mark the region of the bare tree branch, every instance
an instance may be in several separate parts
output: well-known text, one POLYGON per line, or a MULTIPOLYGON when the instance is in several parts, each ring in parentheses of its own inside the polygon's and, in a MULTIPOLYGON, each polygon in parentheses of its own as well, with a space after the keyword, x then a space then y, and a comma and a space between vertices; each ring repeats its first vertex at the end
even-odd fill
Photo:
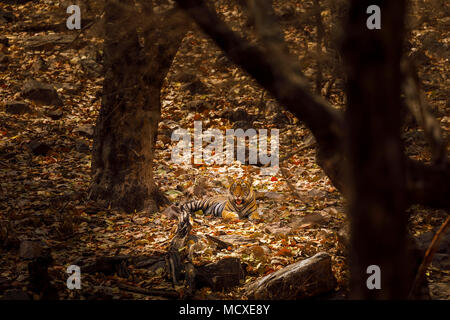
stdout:
POLYGON ((402 62, 403 82, 403 91, 405 94, 405 98, 408 109, 414 117, 418 125, 423 128, 426 137, 431 147, 433 162, 436 163, 443 163, 447 161, 446 144, 442 136, 442 131, 438 122, 432 114, 423 92, 420 87, 420 82, 413 64, 404 58, 402 62))
MULTIPOLYGON (((202 0, 176 0, 180 7, 184 9, 196 22, 206 34, 210 36, 234 63, 238 64, 256 80, 264 88, 309 128, 317 140, 318 148, 317 162, 321 166, 337 188, 342 191, 345 179, 343 171, 346 166, 342 143, 345 137, 345 125, 342 114, 335 109, 324 99, 315 95, 310 92, 308 82, 302 75, 293 58, 287 54, 271 55, 257 47, 251 45, 231 30, 216 14, 208 8, 202 0)), ((450 176, 450 168, 446 166, 432 166, 423 164, 404 157, 407 171, 407 196, 411 203, 417 203, 435 207, 450 207, 450 197, 444 195, 449 193, 448 177, 450 176)))

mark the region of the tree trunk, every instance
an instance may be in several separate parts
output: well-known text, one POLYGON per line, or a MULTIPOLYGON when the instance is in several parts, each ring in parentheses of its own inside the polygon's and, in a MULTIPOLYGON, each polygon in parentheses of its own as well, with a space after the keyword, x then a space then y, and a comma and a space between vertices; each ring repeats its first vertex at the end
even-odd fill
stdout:
POLYGON ((352 243, 350 257, 351 280, 350 289, 353 298, 362 299, 393 299, 406 298, 412 277, 411 265, 408 261, 406 246, 407 223, 406 206, 406 176, 400 136, 401 117, 400 112, 401 76, 400 67, 403 39, 403 19, 405 11, 405 4, 404 0, 392 1, 380 1, 382 21, 381 30, 369 30, 366 26, 366 20, 369 16, 366 11, 373 1, 352 0, 349 14, 349 19, 345 31, 346 37, 343 47, 343 56, 346 63, 348 101, 346 115, 349 130, 348 139, 349 208, 352 230, 352 243), (378 265, 381 271, 381 290, 369 289, 366 281, 373 273, 367 273, 367 268, 371 265, 378 265))
POLYGON ((102 200, 113 207, 130 212, 144 209, 152 213, 158 209, 158 193, 153 179, 152 166, 154 155, 154 145, 160 114, 160 89, 185 32, 177 10, 169 10, 164 13, 153 14, 153 8, 143 1, 140 12, 135 6, 134 1, 105 1, 105 27, 104 62, 105 74, 102 105, 95 130, 92 163, 93 179, 90 194, 91 199, 102 200), (143 35, 139 34, 138 27, 143 27, 143 35))

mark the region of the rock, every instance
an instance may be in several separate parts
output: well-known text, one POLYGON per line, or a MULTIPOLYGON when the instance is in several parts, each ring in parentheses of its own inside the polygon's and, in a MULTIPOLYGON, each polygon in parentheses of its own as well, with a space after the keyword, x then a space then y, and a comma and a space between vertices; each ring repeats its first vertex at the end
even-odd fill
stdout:
POLYGON ((51 149, 51 147, 47 144, 38 140, 32 140, 28 145, 28 147, 33 154, 36 155, 46 155, 51 149))
POLYGON ((22 114, 31 113, 32 111, 31 109, 26 102, 22 101, 8 101, 7 103, 6 101, 6 106, 5 111, 10 114, 20 115, 22 114))
POLYGON ((239 259, 237 258, 225 258, 215 263, 212 263, 196 268, 196 275, 195 282, 197 288, 208 287, 215 291, 219 291, 233 287, 239 285, 241 279, 245 278, 244 270, 239 259))
POLYGON ((38 241, 30 241, 26 240, 21 242, 19 251, 19 255, 21 258, 28 259, 33 259, 38 257, 41 256, 42 252, 42 247, 40 242, 38 241))
POLYGON ((94 133, 94 126, 87 124, 86 125, 82 125, 76 128, 71 132, 76 133, 77 133, 83 136, 85 136, 91 138, 93 137, 94 133))
POLYGON ((23 97, 34 101, 42 104, 49 105, 62 106, 63 102, 53 86, 49 84, 44 83, 33 80, 29 80, 31 81, 26 82, 23 88, 21 93, 23 97))
POLYGON ((22 290, 18 289, 9 289, 4 292, 2 297, 1 300, 30 300, 30 298, 27 293, 22 290))
POLYGON ((46 115, 53 120, 57 120, 61 119, 63 115, 63 111, 60 109, 56 109, 48 111, 46 115))
POLYGON ((315 297, 321 294, 329 292, 335 288, 337 283, 331 269, 331 256, 327 253, 321 252, 305 260, 297 262, 266 276, 249 284, 245 288, 248 299, 272 299, 281 300, 304 299, 315 297))

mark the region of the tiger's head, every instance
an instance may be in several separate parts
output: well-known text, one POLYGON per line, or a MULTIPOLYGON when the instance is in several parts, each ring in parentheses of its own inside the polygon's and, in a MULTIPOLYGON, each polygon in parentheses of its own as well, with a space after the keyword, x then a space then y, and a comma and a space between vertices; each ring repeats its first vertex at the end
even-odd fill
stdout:
POLYGON ((237 179, 232 181, 229 188, 229 194, 228 199, 234 206, 238 207, 244 207, 246 204, 254 199, 254 193, 253 195, 252 185, 250 180, 239 180, 237 179))

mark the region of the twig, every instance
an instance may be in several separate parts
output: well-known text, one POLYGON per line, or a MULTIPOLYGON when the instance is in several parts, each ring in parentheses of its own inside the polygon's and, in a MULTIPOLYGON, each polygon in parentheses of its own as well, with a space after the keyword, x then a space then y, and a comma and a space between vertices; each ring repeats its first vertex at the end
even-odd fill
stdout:
POLYGON ((206 233, 206 238, 218 244, 219 248, 224 249, 226 249, 230 247, 233 247, 233 245, 224 241, 221 240, 215 237, 211 236, 207 234, 206 233))
POLYGON ((409 299, 411 299, 415 293, 422 282, 426 271, 433 258, 434 255, 438 249, 443 236, 448 228, 450 220, 450 216, 447 216, 446 220, 441 226, 434 236, 426 252, 422 262, 419 268, 415 279, 412 287, 409 293, 409 299))
POLYGON ((153 289, 147 289, 133 286, 121 283, 118 283, 118 287, 123 290, 126 291, 133 292, 146 295, 155 296, 160 296, 177 299, 180 298, 180 294, 176 291, 175 290, 153 289))

